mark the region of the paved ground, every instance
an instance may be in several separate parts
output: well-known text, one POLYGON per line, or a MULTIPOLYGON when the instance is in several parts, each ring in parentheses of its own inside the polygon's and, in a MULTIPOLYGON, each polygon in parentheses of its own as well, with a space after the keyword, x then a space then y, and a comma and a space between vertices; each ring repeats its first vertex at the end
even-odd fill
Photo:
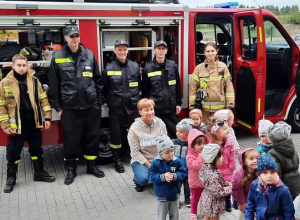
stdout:
MULTIPOLYGON (((32 169, 28 149, 24 149, 21 162, 19 166, 18 181, 12 193, 8 194, 3 193, 3 189, 5 184, 6 172, 5 147, 0 147, 0 184, 1 188, 0 197, 0 220, 9 220, 18 219, 27 220, 40 219, 47 220, 70 219, 74 220, 79 219, 87 220, 92 219, 130 220, 137 219, 155 219, 156 215, 156 202, 151 185, 141 193, 137 193, 134 189, 132 180, 133 174, 128 160, 125 163, 126 172, 122 174, 115 173, 112 165, 107 165, 102 167, 105 173, 105 178, 99 179, 85 173, 86 168, 84 164, 80 164, 79 169, 79 174, 73 184, 69 186, 64 185, 64 174, 62 152, 62 146, 46 146, 44 149, 47 168, 50 173, 56 177, 56 182, 52 183, 33 182, 32 169)), ((237 130, 237 139, 242 147, 254 147, 258 140, 258 138, 241 130, 237 130)), ((189 209, 182 205, 180 212, 180 219, 190 219, 189 209)), ((227 213, 222 216, 220 220, 232 220, 236 219, 237 211, 231 213, 227 213)), ((299 154, 300 152, 300 136, 292 133, 292 137, 299 154)), ((182 203, 184 198, 181 198, 182 203)))

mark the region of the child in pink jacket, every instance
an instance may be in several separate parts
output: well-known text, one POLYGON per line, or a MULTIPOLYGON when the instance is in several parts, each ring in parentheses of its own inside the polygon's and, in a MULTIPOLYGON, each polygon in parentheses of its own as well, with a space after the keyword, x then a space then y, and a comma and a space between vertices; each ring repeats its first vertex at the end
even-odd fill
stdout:
POLYGON ((260 154, 259 153, 256 149, 250 148, 244 148, 239 151, 238 158, 241 168, 235 172, 233 179, 232 186, 232 194, 234 201, 238 203, 238 207, 236 208, 240 210, 240 212, 238 216, 238 220, 242 220, 245 219, 244 214, 247 200, 248 194, 252 181, 256 179, 257 177, 257 158, 258 158, 260 154))
POLYGON ((186 159, 188 170, 188 180, 192 197, 191 198, 191 220, 196 220, 197 218, 197 208, 200 197, 204 188, 203 184, 200 182, 199 177, 199 172, 203 163, 205 162, 201 152, 205 144, 209 143, 209 138, 204 134, 200 131, 196 129, 192 129, 189 131, 188 138, 188 150, 187 154, 186 159))

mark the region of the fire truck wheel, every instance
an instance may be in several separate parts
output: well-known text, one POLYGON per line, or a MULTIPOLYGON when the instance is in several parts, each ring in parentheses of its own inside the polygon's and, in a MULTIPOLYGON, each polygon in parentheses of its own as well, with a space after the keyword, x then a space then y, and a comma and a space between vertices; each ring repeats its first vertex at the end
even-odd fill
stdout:
POLYGON ((292 128, 292 132, 295 133, 300 133, 300 114, 298 106, 298 102, 299 101, 295 100, 291 107, 287 120, 287 123, 290 124, 292 128))

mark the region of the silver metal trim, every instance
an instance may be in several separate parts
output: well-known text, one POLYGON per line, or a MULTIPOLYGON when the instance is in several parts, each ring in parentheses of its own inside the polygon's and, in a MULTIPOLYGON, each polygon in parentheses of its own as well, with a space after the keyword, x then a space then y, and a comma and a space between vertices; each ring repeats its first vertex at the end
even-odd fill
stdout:
MULTIPOLYGON (((189 12, 188 7, 185 7, 184 14, 185 19, 184 22, 184 40, 183 44, 184 49, 183 54, 184 65, 183 74, 183 86, 182 90, 183 90, 182 108, 188 108, 188 94, 189 76, 188 68, 189 64, 188 60, 189 50, 189 44, 188 46, 189 41, 188 37, 189 37, 189 12)), ((190 30, 190 31, 194 31, 195 30, 190 30)))

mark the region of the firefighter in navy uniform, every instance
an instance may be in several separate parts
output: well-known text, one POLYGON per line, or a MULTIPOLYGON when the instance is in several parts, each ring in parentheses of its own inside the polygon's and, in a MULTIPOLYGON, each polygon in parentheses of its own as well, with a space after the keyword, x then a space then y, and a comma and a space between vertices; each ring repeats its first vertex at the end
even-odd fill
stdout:
POLYGON ((50 69, 48 73, 49 89, 49 98, 52 105, 61 117, 63 130, 64 148, 64 156, 67 173, 65 184, 68 185, 72 183, 77 174, 76 167, 76 160, 83 155, 87 162, 87 173, 92 174, 99 178, 104 177, 104 173, 100 170, 96 164, 96 159, 99 153, 99 145, 101 118, 101 86, 102 88, 101 76, 94 56, 91 50, 85 48, 80 42, 80 34, 77 26, 72 25, 65 28, 65 37, 66 43, 62 49, 53 53, 50 69))
POLYGON ((143 81, 142 92, 143 97, 153 98, 155 102, 155 112, 156 116, 162 119, 166 125, 169 137, 173 139, 177 138, 176 135, 176 126, 179 121, 178 119, 178 115, 181 111, 181 103, 182 105, 180 79, 178 71, 177 66, 174 61, 166 59, 166 55, 168 50, 166 41, 159 40, 154 45, 154 50, 155 56, 152 62, 148 63, 144 68, 142 77, 143 81))
POLYGON ((130 61, 127 57, 129 44, 124 40, 117 40, 115 43, 114 53, 116 54, 116 59, 106 67, 102 75, 104 84, 103 93, 107 100, 109 111, 109 120, 110 142, 110 146, 113 153, 115 169, 119 173, 125 172, 120 156, 120 152, 122 145, 122 136, 125 126, 129 129, 131 125, 138 116, 137 104, 140 99, 140 91, 141 79, 139 66, 136 62, 130 61))

